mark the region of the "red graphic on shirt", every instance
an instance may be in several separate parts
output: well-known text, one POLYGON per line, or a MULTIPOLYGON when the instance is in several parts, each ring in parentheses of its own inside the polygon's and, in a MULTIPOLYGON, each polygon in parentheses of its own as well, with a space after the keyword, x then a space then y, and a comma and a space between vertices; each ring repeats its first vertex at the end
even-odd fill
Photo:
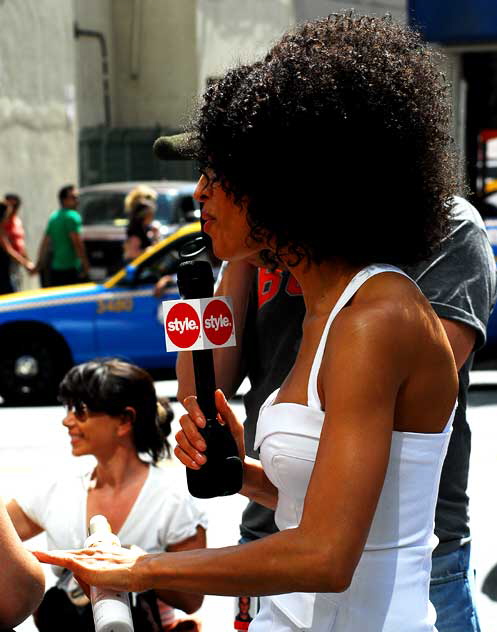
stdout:
POLYGON ((302 291, 301 287, 295 278, 291 275, 289 275, 287 282, 286 290, 289 295, 294 296, 302 296, 302 291))
POLYGON ((225 344, 231 336, 233 331, 233 315, 228 305, 223 301, 215 299, 208 303, 204 311, 203 318, 203 322, 204 334, 211 343, 219 346, 225 344))
POLYGON ((166 318, 165 328, 166 334, 172 343, 177 347, 185 349, 191 346, 196 342, 200 335, 200 320, 196 310, 191 305, 181 302, 173 306, 169 311, 166 318))
POLYGON ((258 273, 258 305, 260 309, 264 304, 272 299, 278 292, 281 282, 281 271, 277 270, 273 271, 266 269, 259 268, 258 273))
MULTIPOLYGON (((259 309, 266 303, 272 300, 277 295, 280 290, 282 283, 285 279, 281 270, 272 271, 269 269, 265 269, 259 268, 258 273, 258 305, 259 309)), ((287 275, 286 280, 286 284, 285 291, 291 296, 302 296, 302 291, 300 286, 292 275, 287 275)))

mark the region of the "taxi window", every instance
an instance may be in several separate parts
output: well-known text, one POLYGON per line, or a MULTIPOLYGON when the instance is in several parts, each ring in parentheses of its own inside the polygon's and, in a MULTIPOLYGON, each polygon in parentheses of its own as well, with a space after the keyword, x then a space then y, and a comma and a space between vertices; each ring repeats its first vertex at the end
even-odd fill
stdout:
POLYGON ((140 265, 136 273, 134 280, 134 285, 141 285, 151 283, 155 283, 163 276, 168 274, 171 275, 176 273, 179 263, 179 253, 178 246, 174 248, 166 248, 140 265))
MULTIPOLYGON (((175 275, 180 262, 179 252, 183 245, 192 240, 192 236, 190 235, 182 239, 176 241, 150 257, 138 267, 134 276, 133 286, 139 285, 154 284, 164 275, 175 275)), ((218 262, 213 261, 212 257, 206 253, 202 253, 198 258, 206 258, 216 269, 218 262)), ((120 281, 119 285, 128 285, 129 283, 125 278, 120 281)))
POLYGON ((163 223, 180 223, 185 221, 192 221, 200 217, 199 203, 194 199, 190 193, 184 193, 172 192, 172 193, 159 194, 156 217, 163 223))
MULTIPOLYGON (((128 221, 128 217, 124 209, 125 192, 81 192, 79 208, 82 219, 84 225, 126 225, 128 221)), ((162 223, 167 224, 178 222, 181 216, 179 204, 181 204, 180 200, 184 198, 177 194, 163 193, 159 193, 157 200, 157 212, 156 216, 162 223)))
POLYGON ((116 192, 113 193, 109 192, 106 193, 97 192, 93 193, 81 193, 79 209, 82 219, 84 225, 95 225, 99 224, 112 225, 120 220, 124 219, 124 202, 125 194, 116 192))

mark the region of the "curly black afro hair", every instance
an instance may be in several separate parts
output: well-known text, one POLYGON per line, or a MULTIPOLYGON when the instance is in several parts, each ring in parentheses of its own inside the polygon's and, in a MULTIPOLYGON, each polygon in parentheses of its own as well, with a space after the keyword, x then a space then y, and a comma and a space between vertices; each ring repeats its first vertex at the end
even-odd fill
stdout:
POLYGON ((427 257, 446 232, 452 196, 458 188, 456 163, 449 133, 450 121, 448 86, 440 69, 438 54, 428 49, 416 33, 386 17, 363 17, 348 13, 312 21, 283 36, 262 61, 234 68, 206 91, 194 131, 201 170, 212 170, 224 188, 238 203, 245 199, 252 239, 270 241, 273 260, 283 253, 289 254, 291 266, 305 258, 316 263, 337 256, 354 263, 385 262, 397 264, 412 263, 427 257))

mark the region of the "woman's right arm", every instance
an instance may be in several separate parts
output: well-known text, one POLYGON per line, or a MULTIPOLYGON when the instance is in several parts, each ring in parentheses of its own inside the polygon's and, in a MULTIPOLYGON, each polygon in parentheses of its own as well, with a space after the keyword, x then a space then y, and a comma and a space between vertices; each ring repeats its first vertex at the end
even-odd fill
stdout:
POLYGON ((43 598, 45 581, 42 568, 33 555, 24 548, 10 520, 3 502, 0 500, 0 558, 2 562, 2 571, 0 575, 0 628, 12 627, 20 623, 35 610, 43 598))
POLYGON ((140 239, 135 235, 130 235, 126 240, 123 247, 124 251, 124 259, 128 261, 133 259, 139 256, 142 252, 140 239))
POLYGON ((34 264, 15 250, 10 243, 10 242, 4 233, 0 231, 0 246, 11 258, 24 267, 29 271, 34 271, 34 264))
POLYGON ((10 519, 20 539, 24 541, 33 537, 43 532, 43 529, 37 524, 31 520, 21 508, 15 499, 11 499, 6 505, 6 509, 10 519))

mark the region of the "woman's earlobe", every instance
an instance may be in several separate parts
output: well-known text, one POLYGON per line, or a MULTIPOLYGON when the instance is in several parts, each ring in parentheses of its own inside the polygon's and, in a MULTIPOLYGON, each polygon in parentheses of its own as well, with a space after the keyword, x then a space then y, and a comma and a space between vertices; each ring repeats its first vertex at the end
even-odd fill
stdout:
POLYGON ((136 419, 136 410, 132 407, 126 407, 120 416, 120 423, 117 430, 119 436, 125 436, 127 435, 132 436, 133 430, 133 425, 136 419))
POLYGON ((122 414, 123 420, 126 422, 134 423, 136 419, 136 411, 133 407, 127 406, 124 410, 122 414))

